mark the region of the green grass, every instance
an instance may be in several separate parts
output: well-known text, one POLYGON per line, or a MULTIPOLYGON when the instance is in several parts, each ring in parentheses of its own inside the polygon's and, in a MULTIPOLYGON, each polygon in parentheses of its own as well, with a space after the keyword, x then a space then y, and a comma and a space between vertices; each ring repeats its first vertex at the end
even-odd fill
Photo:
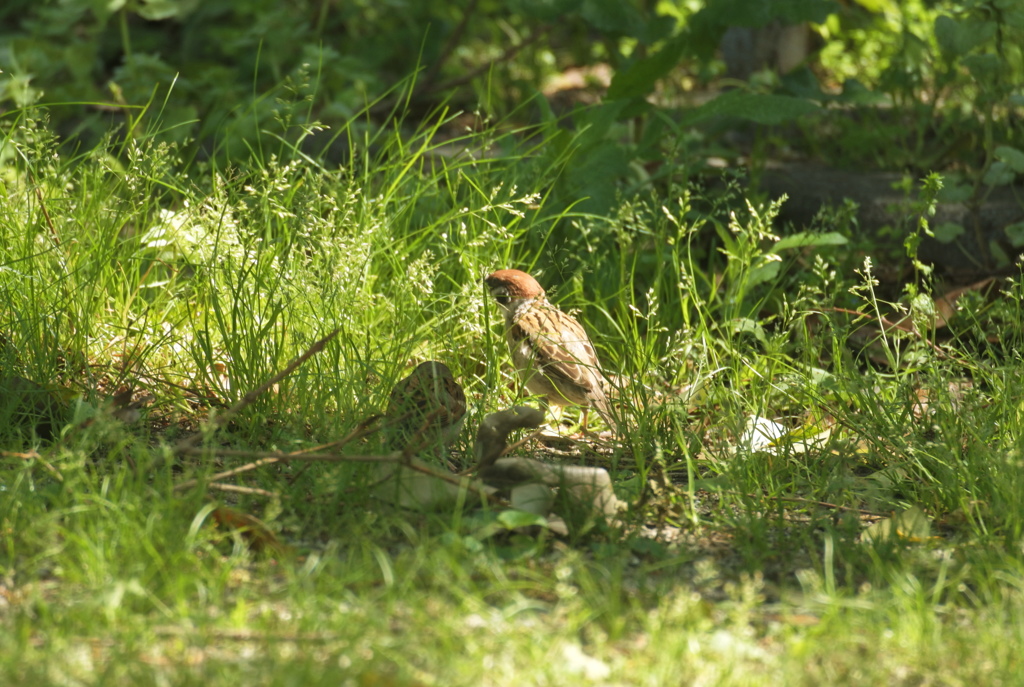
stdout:
MULTIPOLYGON (((859 337, 868 325, 831 308, 885 309, 849 243, 811 233, 811 250, 778 242, 773 207, 751 207, 735 193, 692 195, 677 189, 621 201, 612 217, 589 216, 548 202, 561 167, 496 130, 467 135, 456 145, 504 151, 495 156, 442 156, 442 118, 410 131, 339 132, 352 154, 343 168, 328 168, 286 146, 250 169, 224 169, 179 161, 175 149, 144 138, 69 155, 25 112, 2 141, 8 156, 0 205, 1 370, 39 382, 65 410, 55 438, 41 441, 25 421, 0 428, 0 623, 0 682, 7 684, 309 684, 313 681, 360 685, 687 684, 1017 684, 1024 627, 1021 330, 1019 283, 995 303, 968 302, 939 354, 916 336, 889 334, 868 348, 859 337), (212 474, 250 461, 217 454, 182 458, 172 447, 336 328, 340 332, 321 352, 203 441, 210 448, 293 451, 339 440, 384 406, 391 387, 417 359, 444 359, 468 391, 470 410, 465 450, 482 416, 517 401, 495 310, 484 294, 482 276, 504 266, 534 270, 556 303, 579 310, 609 370, 621 373, 626 426, 608 462, 621 496, 633 505, 621 528, 599 526, 563 539, 539 533, 498 532, 491 510, 406 513, 368 495, 364 467, 352 463, 275 464, 228 480, 252 493, 220 492, 205 486, 212 474), (289 552, 255 552, 238 533, 214 525, 214 505, 260 516, 289 552), (928 530, 872 539, 862 536, 876 516, 910 509, 925 513, 928 530), (153 396, 139 422, 124 423, 108 399, 124 386, 153 396), (754 451, 741 439, 753 417, 776 421, 787 433, 772 446, 754 451), (668 528, 672 537, 643 537, 642 526, 668 528)), ((378 436, 347 444, 350 453, 376 453, 378 436)))

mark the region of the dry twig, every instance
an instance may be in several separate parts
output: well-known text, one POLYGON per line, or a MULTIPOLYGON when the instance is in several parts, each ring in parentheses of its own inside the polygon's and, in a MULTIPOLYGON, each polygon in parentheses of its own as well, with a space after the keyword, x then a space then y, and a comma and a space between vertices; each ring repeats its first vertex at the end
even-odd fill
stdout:
MULTIPOLYGON (((341 329, 337 328, 315 343, 304 353, 292 361, 281 371, 272 377, 259 387, 246 393, 236 404, 224 412, 212 418, 208 424, 210 429, 215 429, 224 425, 242 410, 251 404, 264 393, 305 363, 309 358, 323 350, 326 344, 338 334, 341 329)), ((186 453, 200 441, 206 432, 201 431, 179 441, 173 448, 173 453, 186 453)))

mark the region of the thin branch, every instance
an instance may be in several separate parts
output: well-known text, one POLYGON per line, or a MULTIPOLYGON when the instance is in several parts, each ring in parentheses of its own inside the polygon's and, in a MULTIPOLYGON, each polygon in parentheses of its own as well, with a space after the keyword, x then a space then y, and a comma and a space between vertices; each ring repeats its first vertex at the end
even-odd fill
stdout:
MULTIPOLYGON (((315 343, 303 354, 291 362, 280 372, 272 377, 259 387, 246 393, 236 404, 224 412, 215 416, 208 424, 210 430, 215 429, 224 425, 241 411, 250 405, 264 393, 305 363, 308 359, 322 350, 328 342, 338 334, 341 329, 337 328, 315 343)), ((179 441, 173 448, 174 453, 186 453, 202 440, 205 432, 201 430, 195 434, 179 441)))
MULTIPOLYGON (((428 414, 402 451, 406 463, 411 462, 412 457, 428 445, 429 439, 427 436, 429 430, 433 428, 436 420, 440 417, 442 413, 447 412, 447 407, 441 406, 432 411, 428 414)), ((411 410, 391 424, 399 423, 402 419, 406 419, 412 415, 413 411, 411 410)))
MULTIPOLYGON (((249 471, 256 469, 262 466, 282 462, 283 459, 275 457, 264 458, 237 468, 212 475, 207 481, 207 484, 211 486, 215 482, 249 471)), ((191 479, 174 486, 174 491, 180 491, 192 487, 198 484, 198 479, 191 479)))
POLYGON ((208 488, 228 492, 240 493, 245 494, 263 496, 270 498, 278 496, 277 493, 258 488, 246 487, 229 484, 209 484, 208 488))
POLYGON ((478 66, 460 77, 456 77, 437 85, 435 90, 441 91, 451 89, 469 82, 491 69, 496 65, 512 60, 521 50, 535 42, 547 34, 549 28, 545 27, 534 31, 519 43, 508 48, 497 58, 487 63, 478 66))
MULTIPOLYGON (((471 81, 491 69, 496 65, 512 60, 524 48, 538 41, 547 34, 549 28, 545 27, 534 31, 519 43, 508 48, 498 57, 471 70, 467 73, 436 85, 429 83, 424 78, 408 98, 417 99, 425 94, 428 84, 433 92, 448 90, 455 88, 471 81)), ((380 100, 369 108, 368 114, 379 114, 394 107, 399 98, 394 96, 380 100)))
MULTIPOLYGON (((208 487, 224 487, 229 485, 219 485, 214 482, 268 465, 280 462, 298 461, 303 462, 358 462, 395 463, 404 468, 427 475, 460 488, 466 486, 473 488, 473 484, 466 484, 466 478, 454 474, 437 472, 426 466, 410 461, 401 450, 381 455, 357 455, 326 453, 310 453, 300 454, 273 452, 259 452, 225 449, 211 449, 189 448, 182 452, 188 455, 199 455, 221 457, 247 457, 262 456, 257 460, 234 469, 213 475, 207 482, 208 487)), ((197 485, 200 481, 193 479, 180 483, 174 487, 174 491, 180 491, 197 485)), ((483 500, 493 504, 498 502, 484 490, 484 485, 480 482, 478 490, 483 500)))
POLYGON ((290 453, 275 451, 251 451, 235 449, 188 447, 181 452, 186 455, 203 455, 215 457, 229 458, 248 457, 263 459, 273 459, 273 462, 286 462, 290 461, 305 462, 394 462, 399 463, 403 461, 402 453, 398 451, 386 454, 345 454, 326 452, 290 453))
POLYGON ((428 70, 421 82, 422 86, 421 90, 426 90, 432 85, 439 71, 455 49, 463 35, 470 19, 475 12, 479 0, 469 0, 469 3, 463 13, 459 23, 450 35, 444 47, 432 66, 428 70))
MULTIPOLYGON (((351 442, 377 432, 380 428, 377 423, 382 416, 379 414, 373 414, 361 422, 347 435, 339 440, 307 449, 303 449, 293 453, 298 454, 302 454, 310 452, 321 452, 327 449, 334 448, 339 448, 346 445, 351 442)), ((288 484, 293 485, 304 473, 312 463, 307 463, 289 480, 288 484)))
POLYGON ((201 391, 195 388, 175 383, 163 377, 159 377, 142 370, 135 371, 135 376, 140 379, 147 379, 155 383, 174 388, 193 396, 203 401, 214 403, 219 401, 215 393, 208 389, 201 391))
POLYGON ((322 452, 327 449, 338 448, 359 439, 372 434, 380 430, 380 428, 376 423, 381 419, 382 415, 378 414, 372 414, 361 422, 347 435, 341 439, 307 449, 303 449, 293 453, 296 455, 313 452, 322 452))

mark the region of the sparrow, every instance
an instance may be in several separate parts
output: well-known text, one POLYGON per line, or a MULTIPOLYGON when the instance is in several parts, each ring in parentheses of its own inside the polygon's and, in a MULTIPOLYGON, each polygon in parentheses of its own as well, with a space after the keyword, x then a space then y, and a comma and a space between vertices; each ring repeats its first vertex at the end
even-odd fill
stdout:
POLYGON ((457 438, 461 431, 466 411, 466 400, 463 390, 445 364, 434 361, 427 361, 417 366, 410 375, 398 382, 390 394, 386 415, 388 421, 387 442, 391 450, 406 450, 411 442, 415 442, 414 453, 426 449, 446 448, 457 438))
POLYGON ((575 405, 582 407, 581 428, 585 434, 588 408, 593 407, 609 426, 615 427, 603 386, 604 380, 595 350, 586 332, 578 322, 552 305, 547 299, 544 290, 532 276, 519 270, 499 270, 487 276, 484 283, 504 314, 507 341, 513 363, 529 393, 544 397, 548 403, 561 407, 575 405))

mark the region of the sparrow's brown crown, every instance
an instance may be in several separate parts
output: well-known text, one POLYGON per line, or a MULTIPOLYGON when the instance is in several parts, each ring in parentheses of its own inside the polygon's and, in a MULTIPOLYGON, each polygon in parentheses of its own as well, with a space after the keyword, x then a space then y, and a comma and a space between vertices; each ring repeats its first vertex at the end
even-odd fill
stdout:
POLYGON ((495 271, 485 279, 485 284, 492 293, 497 289, 504 289, 502 294, 514 299, 530 299, 544 296, 545 292, 538 282, 530 275, 519 270, 509 269, 495 271))

